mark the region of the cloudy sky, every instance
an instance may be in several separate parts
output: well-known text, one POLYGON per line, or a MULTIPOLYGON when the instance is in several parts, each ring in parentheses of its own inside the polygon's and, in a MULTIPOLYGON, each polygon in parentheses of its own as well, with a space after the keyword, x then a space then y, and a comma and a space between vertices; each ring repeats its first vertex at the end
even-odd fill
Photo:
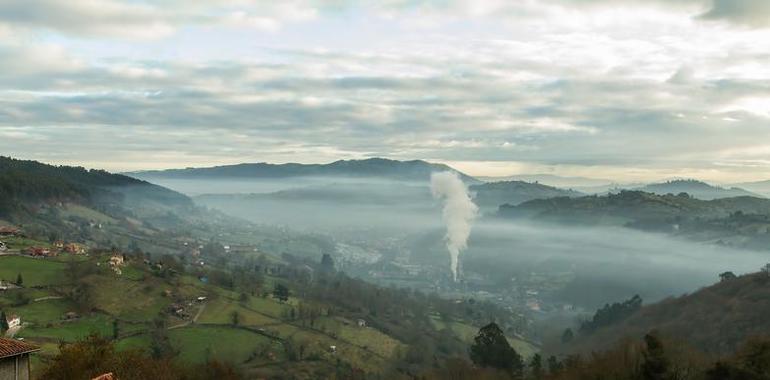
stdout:
POLYGON ((243 162, 317 162, 377 156, 445 162, 476 175, 543 173, 609 178, 624 181, 693 177, 722 183, 770 179, 770 0, 392 0, 372 2, 340 0, 0 0, 0 155, 116 170, 201 166, 243 162))

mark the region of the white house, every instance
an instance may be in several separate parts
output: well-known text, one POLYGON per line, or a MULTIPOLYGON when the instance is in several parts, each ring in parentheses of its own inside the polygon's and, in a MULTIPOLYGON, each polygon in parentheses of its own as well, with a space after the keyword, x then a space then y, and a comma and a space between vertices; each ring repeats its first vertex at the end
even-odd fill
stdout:
POLYGON ((360 327, 366 327, 366 325, 367 325, 365 320, 363 319, 358 319, 357 321, 357 325, 360 327))
POLYGON ((9 328, 13 328, 21 325, 21 320, 19 316, 15 315, 11 315, 7 317, 7 323, 9 328))

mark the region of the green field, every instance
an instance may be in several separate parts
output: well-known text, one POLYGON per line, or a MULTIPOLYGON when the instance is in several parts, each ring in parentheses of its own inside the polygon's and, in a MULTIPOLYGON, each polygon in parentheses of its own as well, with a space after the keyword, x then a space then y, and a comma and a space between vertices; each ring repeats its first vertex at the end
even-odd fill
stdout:
MULTIPOLYGON (((266 345, 274 345, 270 339, 261 335, 241 329, 222 327, 214 327, 196 326, 170 330, 169 335, 173 346, 179 350, 179 360, 188 363, 199 363, 209 359, 215 359, 235 363, 243 363, 247 361, 258 347, 266 345)), ((277 354, 279 350, 275 350, 277 354)))
POLYGON ((208 302, 203 312, 197 322, 204 324, 229 324, 232 320, 232 313, 237 312, 239 316, 239 324, 246 326, 259 326, 278 323, 279 321, 248 309, 244 308, 234 301, 220 298, 208 302))
POLYGON ((32 302, 26 305, 15 307, 8 307, 5 312, 19 315, 24 323, 30 322, 37 326, 45 325, 47 323, 54 323, 61 320, 65 313, 73 310, 73 305, 69 301, 61 299, 55 299, 36 302, 32 302))
POLYGON ((118 341, 115 346, 117 350, 127 350, 132 349, 145 350, 150 347, 150 338, 146 335, 138 335, 125 338, 118 341))
POLYGON ((23 285, 26 287, 55 285, 65 282, 64 276, 66 268, 65 264, 59 261, 48 259, 24 257, 25 256, 0 256, 0 278, 9 281, 15 281, 19 273, 23 278, 23 285))
POLYGON ((171 301, 161 296, 160 291, 161 287, 156 281, 132 281, 116 275, 107 275, 105 276, 94 276, 88 279, 94 288, 99 290, 95 293, 95 303, 102 310, 121 319, 132 321, 148 321, 154 319, 171 301))
POLYGON ((93 333, 107 337, 112 335, 112 322, 110 318, 100 315, 82 318, 75 321, 63 322, 59 322, 48 327, 46 325, 42 326, 37 325, 23 328, 17 335, 25 338, 44 338, 56 341, 61 340, 68 342, 72 342, 84 338, 93 333))
MULTIPOLYGON (((479 328, 463 323, 454 321, 450 323, 451 330, 462 340, 468 343, 473 342, 473 338, 478 334, 479 328)), ((512 337, 507 337, 509 343, 523 358, 529 358, 539 351, 539 349, 533 345, 523 340, 512 337)), ((436 329, 442 329, 446 327, 446 324, 442 321, 436 318, 432 318, 431 321, 436 329)))

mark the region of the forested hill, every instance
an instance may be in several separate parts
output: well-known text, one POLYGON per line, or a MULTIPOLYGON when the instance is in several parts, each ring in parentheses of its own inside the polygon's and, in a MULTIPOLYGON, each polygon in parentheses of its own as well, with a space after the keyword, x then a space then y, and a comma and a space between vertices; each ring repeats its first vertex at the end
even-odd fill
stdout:
POLYGON ((316 177, 370 177, 387 179, 428 181, 431 173, 439 171, 452 171, 457 173, 465 182, 476 184, 477 180, 446 165, 431 163, 422 160, 402 161, 379 158, 361 160, 341 160, 326 164, 303 164, 293 163, 281 164, 259 163, 249 163, 203 168, 192 168, 134 172, 127 174, 137 178, 147 179, 154 178, 199 179, 246 178, 252 179, 267 178, 316 177))
POLYGON ((475 201, 482 207, 492 207, 496 208, 504 204, 510 204, 514 205, 535 199, 543 199, 557 197, 575 197, 583 195, 577 191, 562 189, 537 183, 533 183, 521 181, 500 181, 474 185, 471 185, 470 190, 475 193, 475 201))
POLYGON ((129 205, 140 203, 151 203, 174 207, 192 207, 192 201, 185 196, 168 189, 137 179, 100 170, 87 170, 81 167, 55 166, 27 160, 19 160, 7 157, 0 157, 0 215, 7 214, 19 209, 26 204, 51 201, 80 203, 86 205, 112 204, 129 205))
POLYGON ((695 198, 706 200, 734 197, 746 196, 761 197, 760 195, 737 187, 724 188, 715 186, 696 180, 676 180, 666 182, 647 185, 636 190, 658 194, 673 194, 686 193, 695 198))
POLYGON ((545 220, 603 224, 620 224, 637 221, 655 221, 676 223, 678 221, 695 218, 725 218, 736 213, 747 214, 770 215, 770 200, 756 197, 738 197, 709 200, 700 200, 685 194, 671 194, 661 195, 639 191, 621 191, 620 193, 601 196, 596 195, 573 198, 563 197, 533 200, 517 205, 504 205, 499 208, 499 215, 503 217, 525 217, 545 220))
POLYGON ((570 351, 590 352, 609 348, 625 337, 638 338, 654 330, 665 336, 686 342, 703 351, 718 354, 732 353, 748 338, 766 336, 770 328, 770 318, 767 317, 770 312, 770 277, 767 272, 762 272, 735 277, 729 272, 724 272, 722 281, 714 285, 702 289, 692 294, 670 299, 640 308, 635 313, 619 322, 610 324, 589 332, 581 332, 565 347, 570 351))

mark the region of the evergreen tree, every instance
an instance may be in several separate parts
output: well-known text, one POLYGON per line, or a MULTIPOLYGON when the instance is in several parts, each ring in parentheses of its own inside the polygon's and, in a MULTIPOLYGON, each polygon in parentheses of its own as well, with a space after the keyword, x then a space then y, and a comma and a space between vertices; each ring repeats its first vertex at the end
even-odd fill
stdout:
POLYGON ((0 333, 7 331, 9 328, 8 322, 7 321, 7 317, 4 311, 0 311, 0 333))
POLYGON ((562 369, 562 365, 555 356, 554 357, 553 355, 548 358, 547 362, 548 368, 549 373, 552 375, 558 374, 561 370, 562 369))
POLYGON ((23 278, 20 272, 17 276, 17 278, 15 284, 18 286, 22 286, 23 284, 23 278))
POLYGON ((533 379, 538 380, 543 377, 543 367, 542 358, 540 354, 536 352, 531 359, 529 365, 531 374, 533 379))
POLYGON ((562 343, 568 343, 572 341, 574 337, 574 334, 571 328, 567 328, 564 332, 561 338, 562 343))
POLYGON ((480 329, 478 334, 474 339, 474 343, 470 349, 470 357, 475 364, 482 367, 489 367, 504 370, 516 377, 520 377, 523 369, 523 364, 521 356, 511 347, 502 331, 496 323, 493 322, 480 329))
POLYGON ((289 290, 285 285, 281 284, 276 284, 274 289, 273 296, 279 300, 283 302, 287 301, 289 297, 289 290))
POLYGON ((659 339, 648 333, 644 338, 646 346, 646 349, 643 354, 643 361, 641 367, 641 378, 645 380, 666 380, 669 366, 669 362, 665 355, 663 346, 659 339))

